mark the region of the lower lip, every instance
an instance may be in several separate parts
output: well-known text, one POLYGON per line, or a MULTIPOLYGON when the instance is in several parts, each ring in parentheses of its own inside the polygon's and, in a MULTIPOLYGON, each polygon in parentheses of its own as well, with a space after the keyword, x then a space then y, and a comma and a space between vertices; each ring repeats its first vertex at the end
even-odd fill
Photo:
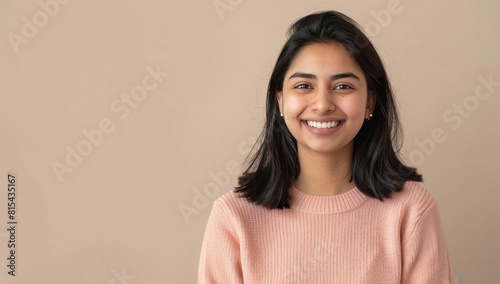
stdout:
POLYGON ((337 129, 343 125, 343 122, 341 122, 341 124, 335 127, 329 128, 316 128, 308 125, 306 121, 303 121, 303 123, 310 132, 317 135, 328 135, 333 133, 337 131, 337 129))

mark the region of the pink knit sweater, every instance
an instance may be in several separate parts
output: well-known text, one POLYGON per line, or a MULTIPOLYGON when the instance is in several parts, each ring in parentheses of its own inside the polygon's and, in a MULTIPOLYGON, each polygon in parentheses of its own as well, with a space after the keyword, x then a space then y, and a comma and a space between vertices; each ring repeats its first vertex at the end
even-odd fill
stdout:
POLYGON ((232 191, 218 198, 214 203, 204 237, 199 266, 198 283, 313 283, 451 283, 451 271, 445 237, 441 226, 437 203, 427 191, 414 182, 407 182, 402 192, 393 193, 392 198, 382 201, 368 197, 356 188, 338 196, 313 196, 300 191, 294 187, 290 188, 291 209, 271 210, 250 203, 232 191))

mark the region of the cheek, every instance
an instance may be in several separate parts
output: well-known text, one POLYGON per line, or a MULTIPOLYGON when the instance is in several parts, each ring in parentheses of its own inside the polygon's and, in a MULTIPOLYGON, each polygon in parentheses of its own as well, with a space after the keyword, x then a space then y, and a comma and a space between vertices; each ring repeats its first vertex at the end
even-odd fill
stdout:
POLYGON ((285 115, 288 116, 297 116, 301 113, 307 108, 308 104, 306 99, 302 96, 293 95, 289 95, 285 101, 284 102, 284 107, 285 115))
POLYGON ((343 110, 345 114, 352 118, 356 118, 361 117, 364 119, 365 112, 366 106, 366 102, 361 100, 353 100, 351 101, 346 101, 343 106, 343 110))

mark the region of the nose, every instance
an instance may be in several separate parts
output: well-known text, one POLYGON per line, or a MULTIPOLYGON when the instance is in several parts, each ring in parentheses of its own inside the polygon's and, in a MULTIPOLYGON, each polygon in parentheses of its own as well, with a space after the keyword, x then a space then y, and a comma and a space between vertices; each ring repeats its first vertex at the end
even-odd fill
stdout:
POLYGON ((335 110, 335 106, 332 93, 328 86, 319 86, 310 101, 310 106, 313 111, 319 114, 327 114, 332 112, 335 110))

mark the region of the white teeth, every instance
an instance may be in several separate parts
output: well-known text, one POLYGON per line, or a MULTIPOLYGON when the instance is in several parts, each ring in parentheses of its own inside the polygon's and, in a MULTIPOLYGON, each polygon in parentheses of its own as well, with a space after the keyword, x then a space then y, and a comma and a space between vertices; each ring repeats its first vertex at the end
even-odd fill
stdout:
POLYGON ((305 122, 310 126, 317 128, 323 129, 328 128, 332 128, 337 126, 340 125, 340 121, 325 122, 307 121, 305 122))

